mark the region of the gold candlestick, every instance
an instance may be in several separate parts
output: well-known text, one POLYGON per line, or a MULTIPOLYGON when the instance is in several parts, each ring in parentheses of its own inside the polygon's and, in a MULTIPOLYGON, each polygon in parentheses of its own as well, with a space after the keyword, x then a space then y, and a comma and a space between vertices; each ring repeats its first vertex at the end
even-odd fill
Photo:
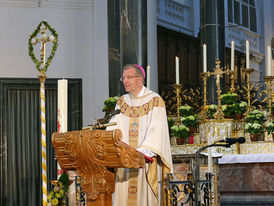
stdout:
POLYGON ((272 103, 272 81, 274 78, 274 76, 264 76, 264 79, 267 86, 267 92, 268 108, 269 111, 268 114, 267 118, 270 122, 272 119, 272 111, 271 107, 272 103))
POLYGON ((214 119, 224 119, 224 114, 222 110, 221 99, 221 92, 220 83, 220 79, 225 72, 223 71, 222 70, 220 66, 220 62, 218 59, 216 62, 216 68, 214 72, 212 74, 215 76, 216 80, 217 90, 218 98, 217 96, 218 104, 217 110, 216 113, 212 116, 214 116, 214 119))
POLYGON ((203 106, 202 106, 200 115, 201 119, 208 119, 208 117, 206 113, 207 111, 207 79, 210 75, 210 73, 208 72, 204 72, 200 73, 200 75, 203 80, 203 106))
POLYGON ((252 109, 250 101, 251 101, 250 90, 251 92, 252 86, 250 80, 251 73, 255 70, 251 68, 246 68, 248 69, 243 69, 243 73, 246 73, 247 79, 247 89, 246 87, 247 95, 247 101, 248 103, 246 113, 245 111, 244 116, 246 116, 250 113, 252 109))
POLYGON ((182 84, 174 84, 171 86, 175 88, 176 98, 176 103, 177 109, 176 116, 177 118, 176 123, 178 126, 181 122, 180 115, 180 109, 182 100, 180 96, 181 90, 183 86, 182 84))
POLYGON ((234 81, 235 83, 235 72, 228 69, 226 69, 225 73, 230 76, 231 84, 230 90, 233 94, 235 92, 235 88, 234 83, 235 85, 234 81))

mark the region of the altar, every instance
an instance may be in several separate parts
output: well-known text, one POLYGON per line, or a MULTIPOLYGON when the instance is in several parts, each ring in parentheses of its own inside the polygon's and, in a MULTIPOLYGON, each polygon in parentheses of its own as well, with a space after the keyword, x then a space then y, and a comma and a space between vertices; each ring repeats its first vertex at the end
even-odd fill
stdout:
POLYGON ((218 160, 219 166, 219 181, 220 199, 221 205, 256 205, 254 204, 262 205, 274 205, 274 153, 267 154, 249 154, 229 155, 225 155, 218 160))

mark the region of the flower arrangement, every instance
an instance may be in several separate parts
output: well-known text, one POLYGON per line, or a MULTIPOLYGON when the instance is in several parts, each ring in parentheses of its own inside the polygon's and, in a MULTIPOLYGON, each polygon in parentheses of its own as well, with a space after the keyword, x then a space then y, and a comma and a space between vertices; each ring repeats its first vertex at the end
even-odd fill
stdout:
POLYGON ((198 125, 198 115, 196 114, 192 115, 190 115, 185 117, 181 117, 181 121, 183 124, 184 125, 188 127, 194 127, 198 125))
POLYGON ((245 126, 245 130, 251 134, 255 134, 262 133, 264 130, 264 128, 262 124, 260 123, 247 123, 245 126))
POLYGON ((235 106, 235 114, 242 114, 246 112, 247 106, 247 102, 243 101, 239 102, 241 103, 236 103, 235 106))
POLYGON ((178 125, 174 125, 171 127, 171 131, 173 135, 173 136, 181 138, 184 137, 188 137, 189 135, 189 128, 187 127, 183 124, 179 125, 178 127, 178 125))
POLYGON ((224 116, 227 118, 232 118, 234 116, 235 112, 235 104, 230 104, 232 105, 222 105, 222 111, 224 112, 224 116))
POLYGON ((115 97, 111 97, 104 101, 104 106, 102 110, 104 112, 107 114, 111 111, 113 111, 115 109, 116 103, 119 98, 118 96, 113 96, 115 97))
POLYGON ((223 105, 226 104, 235 104, 237 102, 238 96, 236 93, 233 93, 229 91, 230 92, 225 93, 227 94, 222 94, 221 97, 221 102, 223 105))
POLYGON ((253 110, 252 112, 247 115, 246 120, 249 123, 263 123, 267 120, 266 119, 263 112, 262 112, 258 110, 253 110))
POLYGON ((66 198, 69 185, 69 179, 67 173, 64 171, 60 177, 55 183, 54 181, 54 186, 53 190, 50 191, 47 198, 49 203, 54 206, 55 205, 61 205, 61 204, 65 198, 66 198))
POLYGON ((217 110, 217 105, 213 104, 212 104, 210 105, 209 105, 207 110, 207 114, 210 119, 213 119, 214 112, 215 114, 217 110))
POLYGON ((274 132, 274 121, 270 121, 266 123, 266 129, 268 134, 270 134, 274 132))
POLYGON ((192 114, 193 112, 193 107, 187 105, 183 105, 185 106, 182 106, 179 108, 180 114, 182 117, 188 116, 192 114))

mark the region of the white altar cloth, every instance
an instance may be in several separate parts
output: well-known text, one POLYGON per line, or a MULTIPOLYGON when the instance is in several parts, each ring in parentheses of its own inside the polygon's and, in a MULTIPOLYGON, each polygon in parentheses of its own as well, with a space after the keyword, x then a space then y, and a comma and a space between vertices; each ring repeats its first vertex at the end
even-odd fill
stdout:
POLYGON ((218 163, 221 164, 228 164, 245 163, 250 163, 267 162, 274 162, 274 153, 268 153, 266 154, 247 154, 229 155, 225 155, 218 159, 218 163))

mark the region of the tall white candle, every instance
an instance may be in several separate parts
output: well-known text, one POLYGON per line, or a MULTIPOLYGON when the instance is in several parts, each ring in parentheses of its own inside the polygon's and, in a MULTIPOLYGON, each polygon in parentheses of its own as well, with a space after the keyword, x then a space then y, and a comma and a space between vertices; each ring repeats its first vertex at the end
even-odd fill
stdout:
POLYGON ((207 48, 206 44, 203 44, 203 72, 207 72, 207 48))
POLYGON ((246 40, 246 67, 247 69, 250 68, 250 65, 249 62, 250 64, 249 59, 249 42, 250 41, 246 40))
POLYGON ((179 84, 179 59, 176 55, 175 59, 176 71, 176 84, 179 84))
POLYGON ((150 88, 150 67, 148 64, 147 69, 147 85, 146 85, 149 90, 150 88))
POLYGON ((269 45, 267 48, 267 75, 270 76, 271 76, 271 66, 272 68, 271 61, 271 49, 269 45))
POLYGON ((231 43, 231 71, 234 71, 234 50, 235 44, 233 40, 231 43))
MULTIPOLYGON (((68 81, 64 79, 62 80, 58 80, 58 95, 57 102, 58 100, 57 121, 57 130, 62 133, 67 132, 67 96, 68 90, 67 92, 68 85, 68 81)), ((57 164, 57 175, 59 178, 62 173, 62 171, 59 164, 57 164)))

